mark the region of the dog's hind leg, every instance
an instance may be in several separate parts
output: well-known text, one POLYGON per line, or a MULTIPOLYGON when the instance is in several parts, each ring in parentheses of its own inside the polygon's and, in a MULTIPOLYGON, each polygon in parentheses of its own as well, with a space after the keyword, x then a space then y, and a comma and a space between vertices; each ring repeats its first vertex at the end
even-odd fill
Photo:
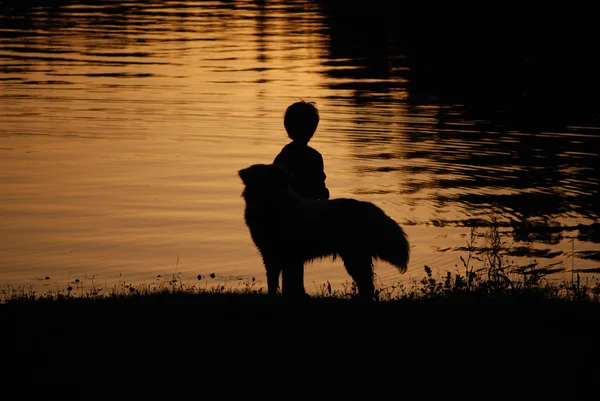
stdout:
POLYGON ((373 262, 370 256, 351 254, 345 254, 341 256, 344 262, 344 265, 347 271, 357 285, 360 298, 368 301, 372 300, 375 292, 375 289, 373 277, 373 262))

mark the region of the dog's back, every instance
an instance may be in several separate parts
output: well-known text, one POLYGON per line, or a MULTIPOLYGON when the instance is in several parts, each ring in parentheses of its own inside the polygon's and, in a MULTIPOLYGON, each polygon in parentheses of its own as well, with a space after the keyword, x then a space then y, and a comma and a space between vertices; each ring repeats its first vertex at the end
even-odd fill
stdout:
POLYGON ((406 270, 409 259, 409 248, 406 234, 402 228, 380 208, 372 203, 349 198, 339 198, 323 201, 305 202, 303 206, 305 219, 300 223, 306 234, 306 240, 327 244, 331 246, 330 252, 341 256, 357 254, 367 254, 371 257, 387 261, 397 267, 403 274, 406 270))

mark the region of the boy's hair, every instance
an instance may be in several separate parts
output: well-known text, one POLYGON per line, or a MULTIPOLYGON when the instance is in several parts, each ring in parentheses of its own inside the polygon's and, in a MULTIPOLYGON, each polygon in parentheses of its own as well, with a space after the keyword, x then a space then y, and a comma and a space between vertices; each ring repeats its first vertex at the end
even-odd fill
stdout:
POLYGON ((284 126, 290 138, 294 141, 298 141, 308 143, 316 131, 319 121, 319 114, 314 102, 306 102, 302 100, 290 105, 286 110, 284 117, 284 126))

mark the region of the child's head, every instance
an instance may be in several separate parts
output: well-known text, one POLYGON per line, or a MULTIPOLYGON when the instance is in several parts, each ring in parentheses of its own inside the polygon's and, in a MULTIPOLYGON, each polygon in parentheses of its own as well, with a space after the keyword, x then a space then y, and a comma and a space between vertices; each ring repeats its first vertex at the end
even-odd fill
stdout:
POLYGON ((308 143, 316 131, 319 121, 319 114, 314 102, 306 102, 303 99, 289 106, 286 110, 284 117, 284 126, 290 138, 294 141, 308 143))

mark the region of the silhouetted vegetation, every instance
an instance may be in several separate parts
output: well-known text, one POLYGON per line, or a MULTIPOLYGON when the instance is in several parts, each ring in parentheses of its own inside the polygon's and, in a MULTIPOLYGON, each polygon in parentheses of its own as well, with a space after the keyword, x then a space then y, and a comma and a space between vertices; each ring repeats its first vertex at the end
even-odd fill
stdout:
MULTIPOLYGON (((419 280, 414 280, 409 284, 379 285, 376 290, 374 304, 424 303, 501 304, 531 303, 538 304, 581 304, 600 305, 600 283, 594 276, 583 279, 576 270, 571 273, 572 280, 556 280, 551 277, 558 273, 568 273, 567 268, 559 264, 540 266, 536 260, 522 267, 509 259, 516 252, 503 242, 497 221, 493 219, 484 233, 473 225, 464 248, 465 255, 460 257, 461 266, 436 275, 430 266, 424 266, 424 276, 419 280), (486 242, 482 247, 478 242, 482 239, 486 242)), ((2 303, 15 305, 61 303, 89 304, 116 303, 179 303, 227 305, 232 304, 287 304, 285 297, 269 298, 265 287, 254 279, 233 285, 217 284, 206 284, 202 286, 185 284, 177 274, 170 279, 154 285, 135 286, 124 282, 110 289, 98 287, 92 280, 87 289, 70 286, 65 290, 50 291, 40 294, 30 288, 24 287, 4 289, 0 295, 2 303)), ((346 282, 342 289, 334 289, 328 282, 321 285, 306 302, 310 304, 329 304, 360 303, 355 283, 346 282)), ((75 280, 73 285, 79 285, 81 281, 75 280)), ((198 276, 200 282, 204 277, 198 276)))

